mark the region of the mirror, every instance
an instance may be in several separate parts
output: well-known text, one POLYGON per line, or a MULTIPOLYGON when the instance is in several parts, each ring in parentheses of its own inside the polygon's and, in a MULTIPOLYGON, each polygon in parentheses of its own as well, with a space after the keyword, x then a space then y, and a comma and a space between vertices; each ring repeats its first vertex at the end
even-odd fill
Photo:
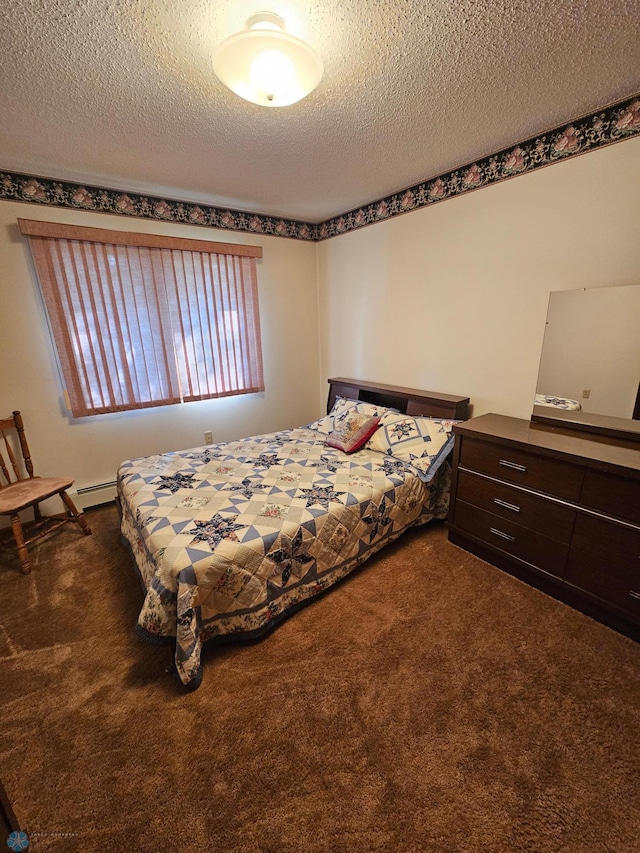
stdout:
POLYGON ((640 285, 630 285, 551 292, 550 296, 532 420, 547 423, 560 421, 574 428, 582 428, 597 432, 620 431, 640 436, 640 285))

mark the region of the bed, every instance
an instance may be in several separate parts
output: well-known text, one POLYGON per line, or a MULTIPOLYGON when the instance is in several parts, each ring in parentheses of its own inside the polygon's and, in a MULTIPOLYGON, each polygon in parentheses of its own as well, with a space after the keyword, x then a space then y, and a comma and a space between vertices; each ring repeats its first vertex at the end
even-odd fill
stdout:
POLYGON ((447 515, 451 472, 447 460, 453 444, 452 424, 467 417, 468 398, 340 378, 329 380, 328 415, 302 427, 224 443, 129 460, 120 465, 117 477, 122 537, 130 549, 146 595, 135 630, 149 642, 172 644, 174 672, 187 689, 198 688, 202 679, 201 649, 215 643, 255 639, 335 584, 407 529, 447 515))

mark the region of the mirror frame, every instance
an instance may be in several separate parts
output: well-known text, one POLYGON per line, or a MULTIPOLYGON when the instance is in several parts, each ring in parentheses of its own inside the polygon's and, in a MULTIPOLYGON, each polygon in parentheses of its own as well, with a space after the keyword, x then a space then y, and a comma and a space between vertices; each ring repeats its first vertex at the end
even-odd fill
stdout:
MULTIPOLYGON (((548 407, 540 406, 534 406, 531 418, 532 423, 567 429, 588 433, 601 436, 640 443, 640 420, 636 420, 611 416, 585 413, 585 412, 562 410, 552 410, 548 407)), ((636 411, 640 406, 640 391, 636 403, 636 411)))

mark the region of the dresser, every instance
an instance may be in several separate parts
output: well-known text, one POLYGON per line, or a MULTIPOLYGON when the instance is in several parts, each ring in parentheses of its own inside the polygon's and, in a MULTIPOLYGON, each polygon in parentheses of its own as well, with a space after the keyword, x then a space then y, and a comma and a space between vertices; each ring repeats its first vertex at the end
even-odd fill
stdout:
POLYGON ((569 429, 489 413, 456 425, 451 502, 448 521, 450 541, 635 639, 640 641, 640 442, 574 432, 569 429))

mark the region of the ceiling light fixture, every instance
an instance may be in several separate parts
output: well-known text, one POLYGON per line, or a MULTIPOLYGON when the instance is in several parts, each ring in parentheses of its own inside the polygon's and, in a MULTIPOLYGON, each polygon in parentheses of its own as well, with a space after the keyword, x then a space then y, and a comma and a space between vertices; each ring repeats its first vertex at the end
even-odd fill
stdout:
POLYGON ((253 103, 270 107, 286 106, 301 100, 316 88, 322 77, 323 65, 319 56, 309 45, 284 31, 284 22, 276 13, 262 12, 249 17, 246 29, 227 38, 215 50, 213 61, 214 71, 221 81, 236 94, 253 103))

